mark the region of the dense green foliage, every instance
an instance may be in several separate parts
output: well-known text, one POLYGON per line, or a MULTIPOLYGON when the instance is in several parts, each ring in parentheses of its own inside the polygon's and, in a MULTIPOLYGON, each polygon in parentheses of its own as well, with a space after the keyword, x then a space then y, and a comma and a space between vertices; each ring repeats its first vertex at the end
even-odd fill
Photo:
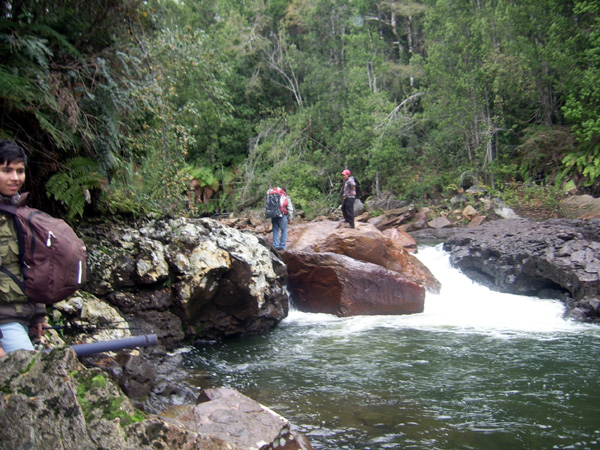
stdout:
POLYGON ((426 200, 437 196, 448 187, 482 183, 500 191, 521 181, 600 194, 600 6, 592 0, 249 0, 180 1, 170 0, 109 0, 105 1, 46 0, 0 2, 0 137, 17 139, 30 153, 29 188, 40 203, 48 197, 59 202, 71 219, 89 214, 143 214, 147 212, 209 214, 260 206, 269 185, 285 185, 298 207, 312 215, 339 204, 340 171, 347 167, 359 178, 364 196, 389 191, 401 198, 426 200))

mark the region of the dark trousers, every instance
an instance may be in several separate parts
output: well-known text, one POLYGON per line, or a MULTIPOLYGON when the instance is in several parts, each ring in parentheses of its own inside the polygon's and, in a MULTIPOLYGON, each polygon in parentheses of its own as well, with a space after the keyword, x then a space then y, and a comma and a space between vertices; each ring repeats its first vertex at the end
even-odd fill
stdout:
POLYGON ((350 197, 344 199, 342 206, 342 212, 344 219, 349 225, 350 227, 354 228, 354 207, 355 197, 350 197))

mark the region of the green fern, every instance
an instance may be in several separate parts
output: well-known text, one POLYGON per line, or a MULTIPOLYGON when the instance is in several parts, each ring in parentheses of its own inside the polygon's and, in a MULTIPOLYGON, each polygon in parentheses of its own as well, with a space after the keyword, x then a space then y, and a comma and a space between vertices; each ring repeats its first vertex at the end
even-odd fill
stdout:
POLYGON ((215 192, 219 190, 220 182, 218 178, 210 167, 202 166, 204 167, 195 167, 190 170, 193 179, 197 180, 201 187, 207 187, 211 188, 215 192))
POLYGON ((88 158, 80 157, 67 160, 64 171, 53 175, 46 184, 47 195, 53 197, 64 205, 67 209, 67 220, 73 219, 77 215, 82 218, 86 202, 89 202, 89 190, 99 187, 105 179, 98 171, 99 167, 98 163, 88 158))
POLYGON ((577 151, 567 155, 561 160, 564 167, 563 175, 580 174, 584 177, 584 186, 589 187, 595 184, 600 177, 600 144, 596 145, 584 146, 577 151))
POLYGON ((0 65, 0 92, 2 92, 3 97, 21 107, 21 105, 26 104, 38 98, 40 94, 34 83, 16 73, 8 67, 0 65))

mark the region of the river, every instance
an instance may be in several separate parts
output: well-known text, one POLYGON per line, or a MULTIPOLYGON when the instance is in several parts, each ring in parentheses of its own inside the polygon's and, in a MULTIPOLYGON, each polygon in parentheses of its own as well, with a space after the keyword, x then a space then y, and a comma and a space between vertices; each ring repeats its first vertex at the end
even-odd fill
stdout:
POLYGON ((201 345, 188 354, 188 365, 211 372, 211 385, 231 387, 269 407, 290 420, 294 428, 307 436, 315 449, 585 449, 600 448, 600 326, 562 320, 563 306, 557 301, 496 293, 472 282, 449 264, 448 255, 439 246, 421 248, 417 254, 443 285, 440 295, 427 294, 424 313, 404 316, 364 316, 345 318, 294 311, 273 331, 264 335, 222 343, 201 345))

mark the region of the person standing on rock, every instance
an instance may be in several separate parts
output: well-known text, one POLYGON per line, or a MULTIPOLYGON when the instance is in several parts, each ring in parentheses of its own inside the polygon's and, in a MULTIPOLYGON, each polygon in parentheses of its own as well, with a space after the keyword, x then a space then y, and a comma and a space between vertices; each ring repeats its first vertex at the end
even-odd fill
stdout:
POLYGON ((273 240, 273 247, 277 250, 284 250, 287 239, 287 225, 293 221, 294 208, 291 200, 285 188, 276 187, 269 190, 266 197, 266 218, 270 218, 272 222, 273 240))
POLYGON ((341 174, 345 182, 343 192, 343 197, 342 212, 344 219, 348 224, 347 228, 354 228, 354 204, 356 196, 356 184, 355 180, 350 171, 346 169, 341 172, 341 174))
MULTIPOLYGON (((18 349, 35 350, 29 335, 40 338, 45 332, 46 322, 46 309, 44 304, 33 302, 25 296, 18 285, 6 274, 0 271, 0 357, 18 349)), ((19 145, 12 141, 0 138, 0 202, 11 205, 19 205, 21 201, 20 190, 25 181, 25 170, 27 159, 25 152, 19 145)), ((13 219, 7 213, 1 212, 0 217, 0 266, 4 267, 22 279, 20 266, 19 243, 13 219)))

